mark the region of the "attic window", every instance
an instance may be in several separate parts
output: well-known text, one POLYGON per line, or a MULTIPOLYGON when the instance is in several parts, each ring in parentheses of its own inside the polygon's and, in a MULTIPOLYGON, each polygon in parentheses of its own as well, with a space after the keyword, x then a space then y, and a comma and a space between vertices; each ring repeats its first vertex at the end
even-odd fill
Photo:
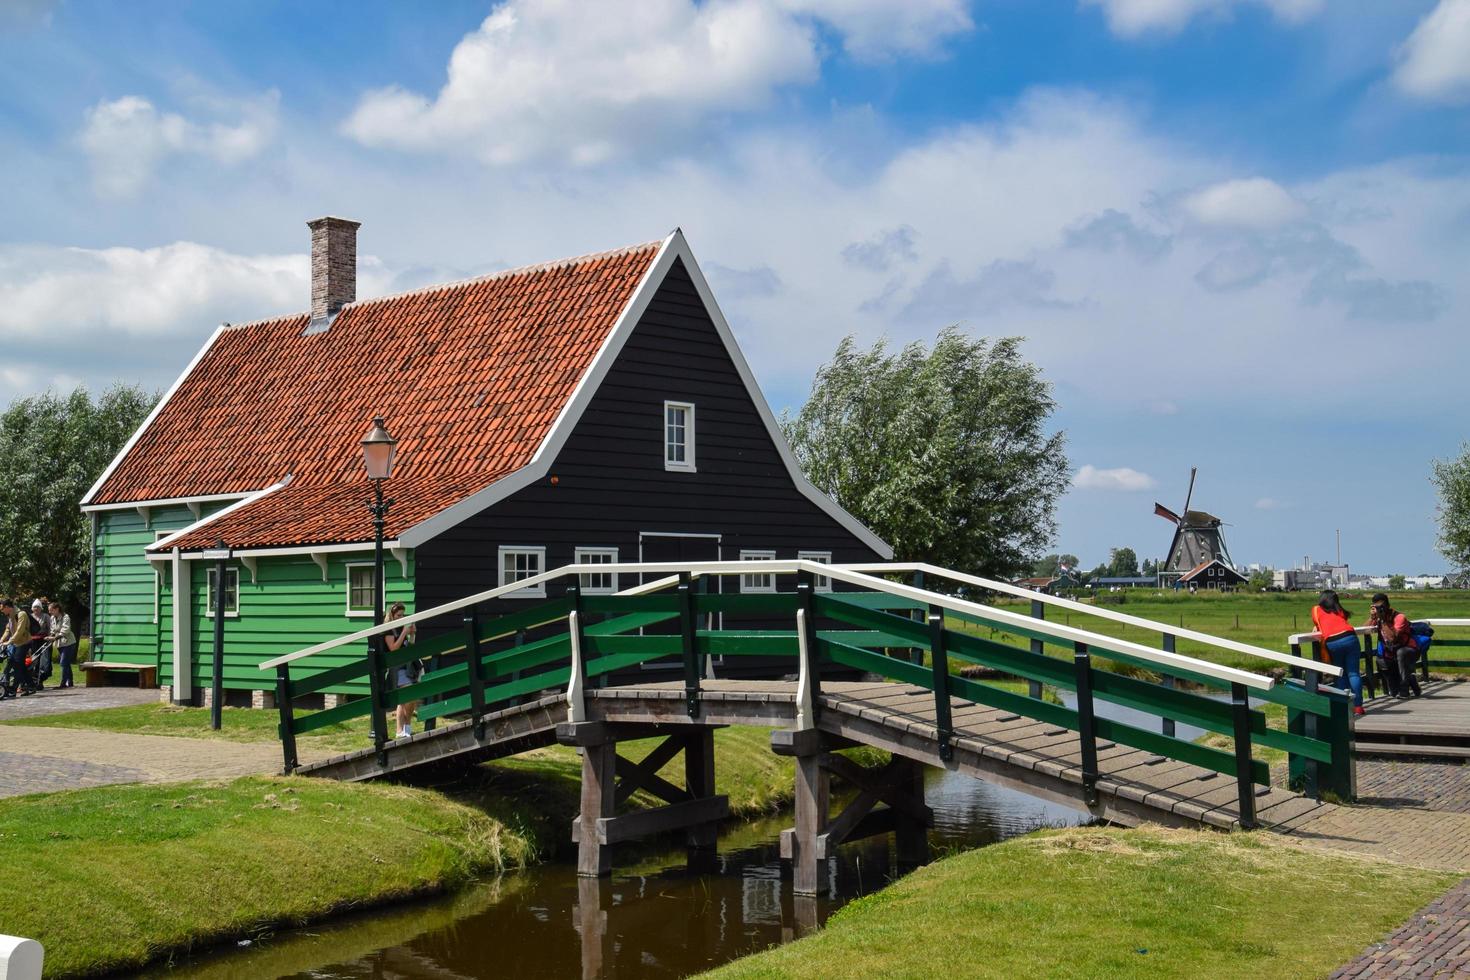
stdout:
POLYGON ((664 401, 664 439, 665 469, 670 471, 695 472, 695 406, 691 403, 664 401))

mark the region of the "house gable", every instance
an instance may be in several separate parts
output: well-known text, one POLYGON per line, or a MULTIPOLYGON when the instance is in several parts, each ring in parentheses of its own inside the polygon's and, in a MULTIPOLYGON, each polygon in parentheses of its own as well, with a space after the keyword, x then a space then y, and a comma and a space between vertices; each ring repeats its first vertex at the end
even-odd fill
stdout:
POLYGON ((793 476, 788 447, 706 302, 697 281, 697 269, 676 256, 657 285, 557 448, 535 479, 418 545, 417 601, 421 608, 460 597, 475 588, 496 586, 496 556, 501 546, 546 547, 545 568, 572 562, 577 548, 616 548, 622 561, 643 559, 646 536, 702 535, 728 559, 745 550, 771 550, 793 559, 799 550, 831 554, 836 561, 865 561, 892 553, 844 511, 840 520, 809 496, 810 484, 793 476), (668 470, 664 456, 664 405, 668 400, 694 405, 697 466, 692 471, 668 470))

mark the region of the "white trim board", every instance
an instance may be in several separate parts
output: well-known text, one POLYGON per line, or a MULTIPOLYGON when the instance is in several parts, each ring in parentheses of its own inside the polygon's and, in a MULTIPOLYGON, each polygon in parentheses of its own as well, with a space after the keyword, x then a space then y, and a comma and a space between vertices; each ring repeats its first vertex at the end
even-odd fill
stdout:
POLYGON ((79 508, 85 513, 99 512, 146 507, 155 508, 167 506, 188 506, 192 507, 205 503, 228 501, 236 501, 250 496, 257 491, 153 499, 118 503, 84 505, 79 508))
POLYGON ((894 555, 891 547, 806 480, 755 380, 681 230, 675 229, 666 239, 588 369, 528 465, 399 534, 404 547, 416 547, 518 491, 543 479, 606 377, 675 261, 681 260, 788 473, 798 491, 839 524, 887 560, 894 555))
POLYGON ((81 503, 84 508, 132 449, 162 411, 172 397, 212 347, 218 338, 228 327, 222 324, 214 330, 203 346, 184 369, 140 426, 133 433, 106 468, 82 498, 81 503))

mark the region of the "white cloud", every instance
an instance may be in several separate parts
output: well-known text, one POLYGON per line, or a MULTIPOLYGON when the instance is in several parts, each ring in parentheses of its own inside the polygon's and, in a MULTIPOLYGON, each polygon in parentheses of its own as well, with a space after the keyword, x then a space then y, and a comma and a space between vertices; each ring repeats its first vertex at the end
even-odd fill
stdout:
POLYGON ((121 198, 135 194, 145 186, 162 160, 173 155, 200 155, 226 165, 234 165, 258 155, 273 139, 277 126, 278 94, 273 92, 258 99, 229 104, 229 108, 239 121, 193 121, 177 113, 159 111, 148 99, 133 95, 98 103, 87 112, 79 143, 90 158, 95 191, 102 197, 121 198))
POLYGON ((1288 505, 1274 498, 1268 497, 1262 497, 1257 499, 1254 505, 1255 509, 1266 511, 1285 509, 1288 505))
POLYGON ((1279 21, 1289 24, 1303 23, 1325 8, 1325 0, 1081 0, 1082 5, 1101 7, 1110 29, 1117 36, 1131 39, 1147 34, 1173 34, 1179 32, 1196 16, 1228 17, 1236 7, 1252 5, 1264 7, 1279 21))
POLYGON ((1302 218, 1306 213, 1306 208, 1277 183, 1262 176, 1221 182, 1196 192, 1184 200, 1184 210, 1195 220, 1203 224, 1252 229, 1270 229, 1302 218))
POLYGON ((1470 0, 1440 0, 1437 6, 1422 19, 1397 53, 1399 62, 1392 77, 1400 89, 1417 98, 1454 103, 1470 102, 1470 0))
POLYGON ((765 106, 785 87, 813 82, 819 76, 822 53, 816 24, 831 26, 855 55, 866 58, 932 51, 944 37, 971 26, 959 0, 922 0, 912 3, 824 0, 607 0, 592 5, 564 0, 506 0, 456 46, 449 60, 446 83, 434 98, 393 86, 366 94, 344 126, 345 132, 365 145, 438 152, 467 151, 485 162, 504 165, 530 159, 561 160, 580 165, 599 163, 639 147, 653 146, 718 114, 747 112, 765 106))
POLYGON ((1157 487, 1157 482, 1152 476, 1128 467, 1100 468, 1085 463, 1079 470, 1073 479, 1073 486, 1078 489, 1087 490, 1130 492, 1149 490, 1157 487))

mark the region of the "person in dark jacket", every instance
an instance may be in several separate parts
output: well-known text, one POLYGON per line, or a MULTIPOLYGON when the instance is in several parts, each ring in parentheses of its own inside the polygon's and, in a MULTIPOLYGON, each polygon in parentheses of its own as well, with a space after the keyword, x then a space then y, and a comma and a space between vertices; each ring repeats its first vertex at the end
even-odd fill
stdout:
POLYGON ((1377 593, 1372 598, 1372 609, 1368 625, 1376 629, 1382 646, 1390 693, 1399 698, 1420 697, 1422 692, 1413 670, 1417 662, 1419 651, 1411 623, 1404 614, 1393 609, 1386 593, 1377 593))

